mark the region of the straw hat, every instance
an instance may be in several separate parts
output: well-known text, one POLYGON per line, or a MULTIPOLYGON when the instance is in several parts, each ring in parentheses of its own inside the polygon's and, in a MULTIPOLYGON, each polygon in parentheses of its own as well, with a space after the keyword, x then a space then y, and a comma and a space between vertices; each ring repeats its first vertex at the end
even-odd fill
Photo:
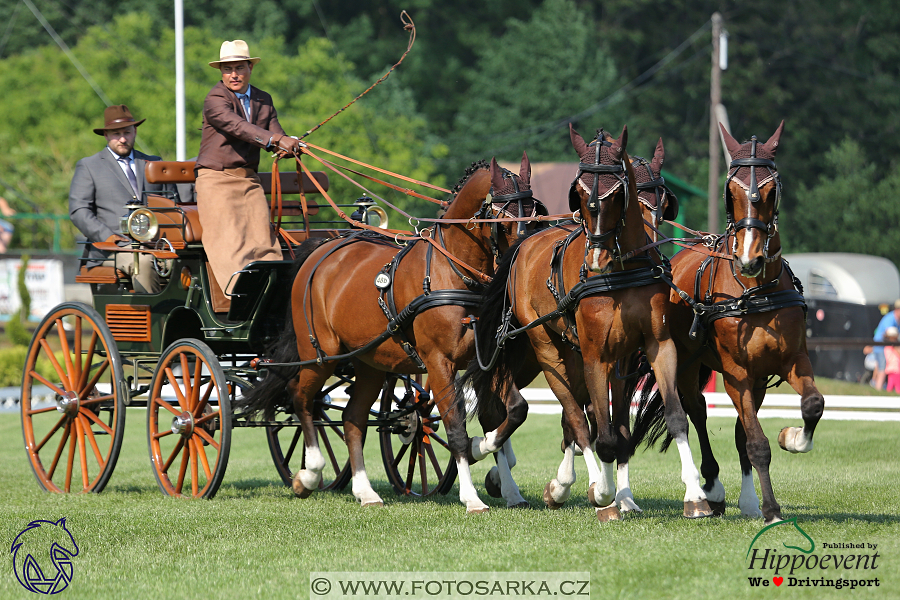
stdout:
POLYGON ((107 107, 104 112, 104 126, 93 129, 94 133, 100 135, 105 135, 105 131, 123 129, 132 125, 136 127, 143 123, 146 119, 138 121, 135 120, 127 106, 123 105, 115 105, 107 107))
POLYGON ((218 69, 222 63, 244 61, 248 61, 253 65, 257 64, 261 58, 255 57, 250 57, 248 44, 243 40, 236 40, 232 41, 227 41, 223 42, 220 51, 220 57, 218 61, 213 61, 208 64, 212 67, 218 69))

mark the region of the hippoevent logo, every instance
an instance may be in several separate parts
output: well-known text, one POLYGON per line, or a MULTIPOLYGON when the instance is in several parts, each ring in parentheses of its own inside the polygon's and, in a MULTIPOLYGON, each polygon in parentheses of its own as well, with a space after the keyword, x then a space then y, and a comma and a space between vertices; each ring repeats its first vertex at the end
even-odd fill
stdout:
POLYGON ((881 583, 876 574, 880 557, 875 543, 863 542, 824 542, 818 545, 808 533, 792 518, 766 526, 752 539, 746 555, 747 567, 751 574, 747 577, 750 587, 816 587, 854 590, 859 587, 879 587, 881 583))
POLYGON ((16 537, 10 550, 14 557, 14 570, 19 583, 26 589, 32 592, 45 595, 58 593, 67 588, 73 577, 72 558, 78 555, 79 550, 74 538, 66 525, 66 517, 56 521, 36 520, 31 522, 16 537))

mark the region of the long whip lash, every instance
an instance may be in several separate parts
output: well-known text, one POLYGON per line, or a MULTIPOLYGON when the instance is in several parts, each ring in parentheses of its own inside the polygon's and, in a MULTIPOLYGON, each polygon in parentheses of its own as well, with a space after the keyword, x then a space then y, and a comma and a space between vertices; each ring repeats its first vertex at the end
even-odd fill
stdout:
POLYGON ((406 56, 412 48, 415 42, 416 32, 414 23, 405 10, 403 10, 400 15, 401 21, 404 25, 404 30, 410 31, 408 46, 406 50, 397 62, 392 66, 388 72, 350 102, 332 115, 302 135, 299 139, 303 139, 352 105, 376 86, 386 80, 391 73, 402 63, 406 56))

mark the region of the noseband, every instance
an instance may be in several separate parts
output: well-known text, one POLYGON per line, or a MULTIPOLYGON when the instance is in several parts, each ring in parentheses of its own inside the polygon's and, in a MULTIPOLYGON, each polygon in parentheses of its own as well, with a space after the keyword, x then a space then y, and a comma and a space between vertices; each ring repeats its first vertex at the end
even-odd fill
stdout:
MULTIPOLYGON (((747 158, 735 159, 731 161, 729 175, 725 184, 724 193, 727 215, 727 229, 736 234, 740 229, 759 229, 767 235, 763 251, 763 257, 768 264, 780 259, 781 249, 773 256, 769 256, 769 243, 777 232, 778 226, 778 218, 782 187, 776 165, 774 161, 756 156, 757 139, 754 135, 751 139, 751 156, 747 158), (747 217, 735 222, 734 218, 733 199, 729 202, 729 185, 741 167, 750 167, 750 179, 749 186, 744 185, 740 179, 734 179, 745 190, 751 207, 761 200, 758 187, 757 168, 761 167, 767 169, 770 178, 774 180, 776 185, 776 198, 771 223, 766 223, 757 218, 747 217)), ((732 252, 737 253, 737 238, 735 234, 733 245, 732 252)))
POLYGON ((594 163, 579 163, 579 170, 572 186, 578 184, 583 174, 589 173, 594 175, 594 179, 587 205, 589 212, 595 219, 599 219, 600 204, 618 186, 613 186, 603 197, 599 197, 599 174, 613 174, 624 187, 625 197, 620 218, 613 229, 596 234, 592 233, 588 227, 584 227, 586 239, 586 253, 593 249, 607 249, 612 255, 614 261, 619 259, 621 255, 618 240, 619 234, 624 226, 629 200, 628 177, 623 158, 619 164, 611 165, 600 164, 601 146, 612 147, 611 143, 605 140, 602 129, 597 134, 596 140, 592 143, 595 147, 594 163), (606 248, 602 245, 612 236, 615 244, 613 249, 606 248))

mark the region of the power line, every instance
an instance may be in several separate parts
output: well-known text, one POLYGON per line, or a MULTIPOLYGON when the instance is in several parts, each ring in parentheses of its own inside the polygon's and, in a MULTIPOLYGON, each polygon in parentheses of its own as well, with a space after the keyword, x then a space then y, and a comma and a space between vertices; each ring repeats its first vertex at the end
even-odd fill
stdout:
POLYGON ((0 40, 0 57, 2 57, 5 46, 9 39, 22 4, 21 0, 17 3, 12 16, 8 24, 7 28, 2 40, 0 40))

